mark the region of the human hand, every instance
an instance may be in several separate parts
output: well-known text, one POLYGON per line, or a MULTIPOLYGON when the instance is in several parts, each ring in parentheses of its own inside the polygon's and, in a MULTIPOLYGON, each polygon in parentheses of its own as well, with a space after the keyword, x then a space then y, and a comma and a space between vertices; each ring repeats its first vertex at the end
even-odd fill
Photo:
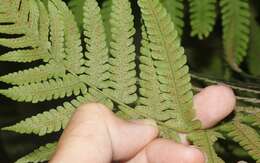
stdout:
MULTIPOLYGON (((206 159, 203 154, 203 153, 194 147, 189 145, 182 133, 183 141, 182 145, 174 142, 174 141, 158 138, 158 129, 154 121, 150 120, 126 121, 117 118, 111 111, 101 104, 92 103, 84 105, 78 108, 61 137, 58 144, 57 150, 50 162, 51 163, 108 163, 112 162, 129 163, 204 163, 206 159)), ((208 87, 194 97, 194 107, 196 111, 196 115, 197 119, 201 120, 203 128, 209 128, 213 126, 232 112, 235 105, 235 97, 232 90, 222 85, 217 85, 208 87)))

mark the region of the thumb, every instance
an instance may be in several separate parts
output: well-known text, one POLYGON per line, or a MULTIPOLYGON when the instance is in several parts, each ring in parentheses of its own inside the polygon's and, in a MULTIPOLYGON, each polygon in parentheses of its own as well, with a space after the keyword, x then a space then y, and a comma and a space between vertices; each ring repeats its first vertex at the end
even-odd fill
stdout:
POLYGON ((110 162, 113 160, 117 161, 122 160, 127 160, 135 155, 158 135, 158 130, 154 122, 149 120, 138 121, 130 122, 122 120, 118 118, 108 109, 104 106, 100 104, 88 104, 78 108, 62 135, 60 140, 58 144, 57 150, 52 159, 49 163, 69 163, 73 162, 77 163, 86 162, 105 163, 110 162))
POLYGON ((224 85, 214 85, 206 88, 196 95, 194 99, 194 106, 196 110, 196 115, 198 119, 202 122, 202 127, 205 128, 209 128, 213 126, 230 114, 234 109, 236 103, 236 99, 232 89, 224 85))

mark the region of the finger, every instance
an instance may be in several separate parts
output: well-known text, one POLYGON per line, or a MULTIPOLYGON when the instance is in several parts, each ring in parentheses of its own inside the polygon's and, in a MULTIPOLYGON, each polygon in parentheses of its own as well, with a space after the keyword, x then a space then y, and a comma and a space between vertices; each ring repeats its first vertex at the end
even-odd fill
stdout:
POLYGON ((127 163, 204 163, 205 161, 203 154, 197 149, 191 146, 188 146, 176 143, 172 141, 164 139, 157 139, 150 144, 139 153, 132 159, 126 162, 127 163))
POLYGON ((204 128, 208 128, 213 126, 217 123, 223 119, 232 112, 235 106, 236 100, 235 96, 233 92, 229 87, 222 85, 213 85, 215 86, 210 86, 204 89, 194 97, 194 106, 196 110, 196 116, 202 123, 202 127, 204 128))
POLYGON ((83 106, 82 106, 76 111, 64 132, 63 133, 58 144, 57 150, 52 159, 50 163, 69 163, 73 162, 78 163, 87 162, 104 163, 108 163, 113 159, 118 160, 131 158, 147 144, 158 135, 158 130, 155 126, 152 121, 142 121, 137 123, 129 122, 124 121, 118 118, 109 110, 104 106, 100 104, 88 104, 83 106))

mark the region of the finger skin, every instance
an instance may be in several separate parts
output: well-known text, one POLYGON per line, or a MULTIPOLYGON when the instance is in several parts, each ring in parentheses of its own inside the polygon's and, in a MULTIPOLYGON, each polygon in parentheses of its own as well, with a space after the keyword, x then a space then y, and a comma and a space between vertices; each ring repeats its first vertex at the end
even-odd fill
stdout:
MULTIPOLYGON (((149 123, 149 125, 136 122, 126 122, 114 116, 114 114, 101 104, 88 104, 80 107, 73 116, 68 126, 65 130, 58 144, 58 149, 50 163, 65 163, 70 162, 81 163, 85 162, 106 163, 110 162, 112 160, 128 160, 132 158, 129 162, 138 163, 144 163, 185 162, 190 163, 195 162, 199 163, 204 161, 203 154, 196 149, 188 147, 186 140, 186 145, 178 144, 168 140, 160 139, 152 141, 158 134, 158 129, 149 123)), ((235 104, 235 97, 231 89, 222 85, 208 87, 194 97, 194 106, 196 110, 196 117, 201 120, 204 129, 211 127, 224 118, 233 111, 235 104)))
POLYGON ((113 160, 126 160, 134 156, 139 151, 147 144, 157 137, 158 133, 158 129, 153 125, 151 121, 147 121, 137 123, 124 121, 116 117, 111 111, 101 104, 87 104, 82 106, 76 111, 64 132, 58 144, 57 150, 50 162, 51 163, 82 163, 86 162, 101 163, 109 163, 113 160))
POLYGON ((222 120, 231 113, 234 109, 236 103, 236 99, 232 89, 224 85, 212 85, 214 86, 209 86, 204 89, 194 97, 194 107, 196 111, 196 116, 202 123, 202 127, 203 129, 212 127, 222 120))
POLYGON ((197 149, 193 147, 184 145, 183 144, 179 144, 169 140, 163 139, 156 139, 151 143, 147 146, 138 154, 132 159, 124 163, 204 163, 205 161, 203 153, 201 152, 197 149))

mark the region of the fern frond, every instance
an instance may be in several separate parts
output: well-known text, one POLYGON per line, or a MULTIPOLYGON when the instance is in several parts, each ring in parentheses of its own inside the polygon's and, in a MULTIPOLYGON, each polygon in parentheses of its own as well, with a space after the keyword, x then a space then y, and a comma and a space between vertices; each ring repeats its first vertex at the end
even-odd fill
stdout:
POLYGON ((14 125, 8 127, 2 128, 3 129, 1 130, 12 131, 23 134, 26 133, 26 134, 30 134, 32 133, 41 136, 58 131, 65 128, 69 120, 76 109, 81 105, 88 102, 100 102, 104 104, 109 108, 113 108, 113 103, 109 100, 108 99, 98 95, 92 90, 90 90, 90 93, 87 93, 83 96, 79 96, 75 99, 70 102, 65 102, 62 107, 61 105, 55 109, 51 109, 48 111, 46 111, 37 115, 26 119, 14 125))
POLYGON ((110 15, 112 11, 112 0, 105 0, 102 5, 101 13, 103 21, 103 22, 105 29, 106 35, 106 39, 108 43, 109 46, 111 39, 111 30, 110 19, 110 15))
POLYGON ((92 84, 96 86, 98 88, 107 88, 108 86, 107 80, 109 79, 110 75, 108 71, 109 67, 108 60, 108 51, 106 39, 106 36, 100 12, 100 8, 98 6, 97 2, 94 0, 86 0, 85 4, 84 5, 84 26, 83 24, 85 38, 86 48, 85 56, 87 59, 85 63, 86 67, 85 73, 88 75, 87 81, 92 84))
POLYGON ((194 111, 192 108, 192 101, 193 95, 191 90, 190 77, 188 72, 188 68, 186 64, 186 57, 184 54, 184 49, 180 45, 180 40, 178 39, 177 32, 175 29, 170 17, 162 6, 158 0, 139 0, 139 5, 141 9, 142 15, 147 32, 150 43, 151 55, 154 61, 154 63, 160 84, 160 94, 164 101, 163 105, 164 105, 175 114, 173 118, 167 121, 166 124, 173 127, 178 131, 189 131, 199 126, 199 123, 192 121, 194 118, 194 111))
POLYGON ((0 90, 0 94, 4 95, 14 100, 21 101, 37 103, 40 102, 47 100, 51 100, 66 97, 64 96, 78 95, 79 95, 81 91, 82 93, 86 92, 87 89, 85 84, 73 75, 67 74, 67 75, 62 78, 63 79, 59 78, 54 80, 52 79, 48 81, 45 81, 41 83, 25 84, 27 85, 17 86, 13 87, 6 90, 0 90))
POLYGON ((111 24, 111 30, 112 36, 110 44, 110 51, 111 57, 109 61, 110 65, 110 69, 109 70, 111 74, 110 81, 111 82, 110 86, 112 89, 106 91, 112 96, 127 104, 135 102, 137 99, 136 91, 137 87, 136 88, 135 53, 135 47, 133 43, 133 36, 135 33, 133 18, 134 19, 133 15, 131 13, 131 3, 127 0, 112 0, 112 9, 110 22, 111 24))
POLYGON ((224 125, 223 129, 227 131, 227 135, 240 144, 248 153, 251 156, 255 159, 257 163, 260 162, 260 139, 258 133, 252 128, 246 125, 241 123, 237 120, 235 120, 235 121, 229 124, 224 125))
POLYGON ((250 13, 249 4, 248 0, 221 0, 220 3, 222 15, 223 37, 224 47, 227 61, 232 68, 237 71, 242 71, 239 69, 239 65, 243 60, 247 53, 248 44, 249 40, 250 26, 250 13))
MULTIPOLYGON (((49 44, 48 40, 49 34, 49 22, 47 10, 41 1, 36 1, 38 2, 39 14, 39 25, 38 23, 39 28, 37 31, 39 30, 39 36, 37 37, 34 35, 26 34, 25 33, 23 37, 34 37, 34 43, 38 43, 37 47, 32 48, 33 45, 27 45, 31 47, 29 49, 15 50, 11 51, 0 56, 0 60, 2 61, 19 62, 30 62, 42 59, 44 60, 48 60, 49 59, 48 50, 49 44)), ((17 1, 12 1, 13 3, 17 3, 17 1)), ((22 28, 21 25, 17 25, 17 26, 22 28)), ((27 2, 22 1, 26 4, 27 2)), ((19 16, 19 20, 21 19, 19 16)), ((31 30, 33 29, 28 29, 31 30)))
POLYGON ((82 30, 83 26, 83 8, 85 1, 86 0, 70 0, 68 4, 68 6, 72 12, 75 16, 76 19, 75 19, 77 23, 80 30, 82 30))
POLYGON ((156 66, 155 68, 153 59, 151 55, 150 44, 148 39, 147 32, 144 25, 142 27, 142 35, 140 63, 139 67, 140 69, 140 78, 139 83, 140 87, 139 91, 141 96, 139 97, 138 102, 139 105, 137 107, 138 111, 141 111, 148 115, 148 117, 159 120, 168 120, 170 116, 165 116, 164 112, 162 111, 167 110, 167 107, 163 106, 162 105, 163 100, 161 96, 160 95, 160 83, 159 83, 156 71, 156 66))
POLYGON ((214 148, 214 143, 219 139, 217 138, 222 138, 222 136, 220 133, 216 132, 213 130, 208 130, 206 131, 197 131, 188 135, 189 141, 190 139, 193 143, 193 144, 197 146, 203 151, 207 154, 207 162, 210 163, 224 163, 224 161, 220 158, 217 155, 214 148))
MULTIPOLYGON (((31 101, 37 102, 42 101, 47 99, 51 100, 52 98, 56 99, 62 97, 66 95, 71 95, 72 93, 79 94, 79 90, 85 90, 84 84, 71 75, 65 76, 65 73, 67 70, 74 75, 82 73, 83 70, 82 65, 84 62, 82 58, 83 56, 81 52, 82 50, 80 46, 80 35, 75 22, 72 14, 64 3, 60 1, 55 0, 48 3, 50 21, 50 38, 51 42, 50 53, 46 53, 48 54, 50 59, 48 64, 44 66, 42 65, 38 67, 31 69, 23 71, 17 72, 4 76, 0 77, 0 80, 5 82, 24 86, 17 87, 7 90, 1 92, 10 97, 19 101, 31 101), (29 93, 37 94, 37 89, 43 94, 36 97, 32 97, 29 93), (58 84, 62 84, 60 85, 66 87, 68 89, 64 91, 61 89, 57 88, 58 84), (17 91, 23 90, 26 89, 25 92, 18 94, 14 93, 17 91), (55 80, 45 81, 52 78, 55 78, 55 80), (36 83, 42 81, 44 83, 36 83), (59 76, 63 79, 58 79, 59 76), (34 89, 30 89, 31 85, 32 87, 34 89), (30 85, 29 83, 35 83, 30 85)), ((10 60, 10 54, 6 55, 10 60)), ((13 52, 16 55, 15 59, 17 59, 17 53, 13 52)), ((42 26, 45 24, 40 24, 38 25, 42 26)), ((42 36, 47 38, 48 36, 42 36)), ((44 25, 49 25, 48 23, 44 25)), ((43 26, 42 28, 46 30, 43 26)), ((48 44, 48 39, 46 40, 48 44)), ((40 8, 43 9, 43 6, 40 8)), ((32 52, 32 50, 28 52, 32 52)))
POLYGON ((0 45, 5 46, 11 48, 19 48, 32 47, 36 47, 39 43, 37 38, 39 37, 38 28, 39 13, 39 9, 36 1, 32 0, 25 1, 21 1, 21 4, 20 3, 20 1, 17 0, 16 1, 11 5, 18 5, 19 7, 19 11, 11 14, 16 14, 13 18, 15 19, 13 23, 8 23, 6 24, 4 23, 0 25, 0 33, 9 34, 17 34, 20 36, 9 38, 0 38, 0 45), (19 2, 18 4, 17 3, 17 1, 19 2))
POLYGON ((236 109, 235 109, 238 115, 240 121, 248 124, 249 125, 255 126, 260 128, 260 108, 253 107, 249 106, 237 106, 236 109))
POLYGON ((247 124, 251 126, 254 126, 260 128, 260 114, 259 112, 255 114, 243 114, 239 117, 240 121, 247 124))
POLYGON ((162 2, 162 3, 167 10, 167 11, 170 15, 172 19, 172 21, 174 22, 177 32, 178 30, 178 34, 181 38, 183 31, 184 23, 183 18, 184 20, 184 7, 183 0, 161 0, 162 2))
POLYGON ((27 50, 21 50, 11 51, 0 56, 0 61, 17 62, 25 63, 27 62, 31 62, 42 59, 46 55, 48 54, 46 54, 44 55, 38 48, 37 49, 27 50))
POLYGON ((65 57, 64 42, 64 23, 65 19, 64 17, 58 9, 56 5, 51 1, 49 2, 48 3, 49 16, 50 22, 50 40, 51 44, 50 53, 51 57, 58 63, 63 61, 65 57))
POLYGON ((62 66, 52 62, 52 63, 46 65, 42 65, 38 67, 32 69, 28 69, 23 71, 16 72, 6 75, 0 77, 0 81, 7 83, 9 83, 15 85, 22 85, 32 83, 38 83, 36 82, 44 81, 53 77, 55 78, 60 77, 65 75, 65 70, 62 66))
POLYGON ((74 19, 74 17, 72 13, 68 8, 65 3, 62 2, 58 0, 53 1, 55 2, 55 3, 58 7, 61 14, 65 20, 64 23, 64 44, 65 60, 63 61, 65 66, 71 73, 76 74, 80 74, 84 71, 83 70, 82 66, 84 63, 81 44, 80 35, 77 25, 74 19))
MULTIPOLYGON (((11 34, 22 34, 26 31, 25 27, 28 27, 28 17, 32 6, 31 5, 31 1, 25 1, 15 0, 11 1, 4 0, 1 4, 1 13, 5 15, 6 17, 6 19, 5 20, 1 20, 0 33, 11 34), (15 24, 19 24, 21 26, 19 26, 15 24), (6 23, 8 24, 3 24, 6 23)), ((35 7, 35 3, 34 6, 32 7, 35 7)))
POLYGON ((207 38, 212 31, 215 24, 216 12, 216 7, 215 9, 216 4, 216 0, 189 0, 190 12, 191 16, 190 14, 191 25, 192 29, 191 36, 198 36, 199 39, 207 38))
POLYGON ((48 161, 51 157, 55 151, 57 146, 57 142, 54 143, 50 143, 45 145, 46 146, 41 146, 41 147, 35 150, 31 153, 21 158, 14 163, 38 163, 48 161))

